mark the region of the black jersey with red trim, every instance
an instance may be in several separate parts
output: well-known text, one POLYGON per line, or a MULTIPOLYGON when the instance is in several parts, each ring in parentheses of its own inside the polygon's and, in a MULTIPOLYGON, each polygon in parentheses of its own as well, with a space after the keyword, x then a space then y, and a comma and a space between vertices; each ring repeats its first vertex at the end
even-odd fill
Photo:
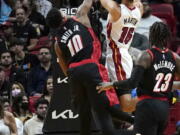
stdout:
POLYGON ((95 35, 92 29, 85 26, 81 23, 76 20, 77 19, 71 18, 69 19, 68 19, 58 31, 57 36, 57 40, 60 48, 64 55, 66 61, 70 64, 72 63, 81 61, 85 59, 95 58, 96 60, 100 58, 101 56, 101 46, 99 41, 95 35))
POLYGON ((144 77, 140 83, 140 84, 138 87, 138 96, 149 95, 147 96, 158 97, 166 97, 171 90, 172 88, 173 82, 175 75, 176 65, 174 53, 167 49, 163 51, 162 51, 159 49, 154 47, 154 48, 147 50, 147 52, 151 55, 152 61, 151 66, 147 69, 145 70, 144 77))

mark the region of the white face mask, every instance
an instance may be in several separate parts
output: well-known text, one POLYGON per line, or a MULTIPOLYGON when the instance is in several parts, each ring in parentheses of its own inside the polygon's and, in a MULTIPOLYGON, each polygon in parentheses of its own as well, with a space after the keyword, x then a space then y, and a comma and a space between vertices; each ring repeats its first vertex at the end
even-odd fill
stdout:
POLYGON ((21 90, 19 89, 15 89, 13 90, 12 91, 12 96, 14 97, 21 93, 21 90))

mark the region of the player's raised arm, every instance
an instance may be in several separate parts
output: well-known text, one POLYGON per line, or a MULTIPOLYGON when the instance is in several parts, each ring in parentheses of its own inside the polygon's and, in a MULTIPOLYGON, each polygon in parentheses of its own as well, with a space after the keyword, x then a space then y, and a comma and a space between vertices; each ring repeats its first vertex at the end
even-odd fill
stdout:
POLYGON ((104 8, 109 12, 111 19, 112 22, 114 22, 118 20, 121 16, 121 13, 119 5, 114 1, 112 0, 100 0, 101 3, 104 8))
POLYGON ((82 4, 79 6, 76 16, 81 23, 88 27, 91 27, 90 22, 88 16, 88 12, 89 12, 93 2, 93 0, 84 0, 82 4))
POLYGON ((143 5, 141 1, 142 0, 134 0, 134 6, 138 7, 141 13, 141 15, 143 15, 144 9, 143 10, 143 5))

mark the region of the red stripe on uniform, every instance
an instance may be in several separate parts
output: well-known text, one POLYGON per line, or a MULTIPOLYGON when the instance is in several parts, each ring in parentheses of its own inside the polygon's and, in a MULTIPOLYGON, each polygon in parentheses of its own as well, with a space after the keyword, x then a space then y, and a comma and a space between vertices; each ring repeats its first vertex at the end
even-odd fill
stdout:
POLYGON ((126 74, 122 66, 121 59, 121 55, 119 51, 120 48, 117 48, 117 47, 114 41, 112 40, 110 40, 110 46, 113 52, 113 59, 115 67, 116 74, 117 78, 117 80, 125 80, 126 78, 126 74))
MULTIPOLYGON (((84 60, 83 60, 79 62, 73 63, 69 65, 69 68, 71 68, 75 67, 89 63, 95 63, 97 64, 100 75, 103 82, 109 82, 109 78, 108 75, 107 70, 103 65, 98 63, 99 62, 93 59, 86 59, 84 60)), ((116 93, 114 89, 109 89, 111 90, 105 91, 107 97, 109 101, 111 106, 117 104, 119 104, 119 101, 116 93)))
POLYGON ((144 100, 145 99, 157 99, 163 101, 168 101, 168 98, 164 97, 154 97, 147 95, 141 95, 143 96, 139 96, 138 99, 140 101, 144 100))
POLYGON ((169 50, 170 49, 166 48, 162 50, 161 49, 156 47, 156 46, 151 47, 153 48, 162 53, 162 52, 165 53, 169 51, 169 50))
POLYGON ((90 33, 93 39, 93 51, 91 55, 91 58, 94 59, 99 60, 101 57, 101 44, 99 40, 95 34, 92 28, 88 28, 88 30, 90 33))
POLYGON ((111 38, 110 36, 112 28, 112 23, 108 23, 107 28, 107 35, 110 41, 109 46, 111 47, 113 54, 113 59, 115 67, 116 75, 118 80, 125 80, 126 78, 126 74, 122 66, 121 61, 121 55, 119 51, 119 47, 118 49, 115 43, 111 38))
POLYGON ((90 63, 96 63, 98 62, 94 59, 87 59, 83 60, 79 62, 71 63, 69 66, 69 68, 73 68, 79 66, 90 63))
POLYGON ((152 62, 154 59, 154 55, 150 49, 147 49, 146 52, 149 53, 149 54, 151 57, 152 62))
MULTIPOLYGON (((116 93, 114 88, 111 89, 106 91, 105 90, 106 95, 108 98, 111 106, 118 104, 119 104, 119 100, 116 93)), ((103 82, 109 82, 109 80, 107 70, 102 64, 97 64, 98 66, 99 71, 100 75, 102 78, 103 82)))

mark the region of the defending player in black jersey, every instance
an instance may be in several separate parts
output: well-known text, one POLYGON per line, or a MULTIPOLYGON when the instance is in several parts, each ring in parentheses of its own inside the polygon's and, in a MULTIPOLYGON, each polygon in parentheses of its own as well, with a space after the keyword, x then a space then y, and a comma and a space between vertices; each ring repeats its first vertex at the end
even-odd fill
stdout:
MULTIPOLYGON (((140 133, 143 135, 162 135, 167 123, 169 105, 168 101, 169 93, 171 92, 175 74, 176 73, 180 76, 180 57, 176 54, 169 50, 166 46, 170 38, 170 33, 167 25, 161 22, 155 22, 150 29, 150 33, 149 37, 152 48, 142 53, 138 60, 130 78, 127 80, 117 82, 107 83, 103 83, 96 88, 101 91, 106 90, 110 88, 115 87, 121 88, 127 90, 137 87, 137 91, 139 99, 139 101, 136 107, 135 119, 135 123, 134 128, 135 133, 140 133)), ((176 89, 177 87, 179 85, 176 85, 176 89)))
POLYGON ((121 120, 125 120, 133 123, 133 118, 128 115, 127 113, 121 112, 118 108, 114 108, 114 105, 119 104, 118 99, 116 93, 114 89, 112 89, 99 95, 96 90, 96 86, 101 82, 105 81, 105 82, 109 81, 107 72, 104 66, 99 63, 101 55, 101 45, 99 41, 95 35, 91 27, 87 14, 92 4, 92 0, 85 0, 78 10, 76 18, 75 17, 67 19, 62 17, 61 13, 56 9, 52 9, 48 14, 46 20, 48 25, 52 28, 57 29, 56 38, 55 48, 59 61, 60 66, 63 71, 68 77, 69 84, 73 91, 73 95, 77 106, 79 110, 81 127, 81 131, 80 135, 90 135, 90 129, 91 109, 93 108, 95 115, 104 135, 118 135, 122 134, 118 131, 115 131, 112 123, 112 119, 110 113, 114 116, 121 118, 121 120))

